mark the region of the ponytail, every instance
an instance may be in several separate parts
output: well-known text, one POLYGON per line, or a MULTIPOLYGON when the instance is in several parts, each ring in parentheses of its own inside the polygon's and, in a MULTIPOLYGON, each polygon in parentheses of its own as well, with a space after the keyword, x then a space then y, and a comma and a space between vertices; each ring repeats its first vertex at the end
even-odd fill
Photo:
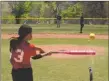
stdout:
POLYGON ((23 39, 22 37, 12 37, 12 39, 10 41, 10 53, 13 49, 14 52, 17 48, 19 44, 20 45, 23 39))
POLYGON ((13 49, 15 51, 19 45, 20 45, 22 41, 25 37, 26 36, 30 33, 32 33, 32 28, 30 26, 26 25, 23 25, 19 28, 18 33, 19 37, 12 37, 12 39, 10 41, 10 53, 13 49))

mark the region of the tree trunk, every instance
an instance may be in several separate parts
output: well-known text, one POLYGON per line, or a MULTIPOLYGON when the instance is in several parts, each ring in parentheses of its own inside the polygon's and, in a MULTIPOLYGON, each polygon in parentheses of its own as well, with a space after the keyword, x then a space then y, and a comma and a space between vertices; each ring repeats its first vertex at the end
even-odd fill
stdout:
POLYGON ((15 19, 16 20, 16 24, 20 24, 20 17, 18 16, 16 16, 15 19))

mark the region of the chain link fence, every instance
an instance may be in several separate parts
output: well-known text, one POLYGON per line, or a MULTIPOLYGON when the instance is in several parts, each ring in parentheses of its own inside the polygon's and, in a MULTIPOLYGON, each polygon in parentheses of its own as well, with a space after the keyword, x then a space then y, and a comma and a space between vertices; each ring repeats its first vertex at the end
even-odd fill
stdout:
MULTIPOLYGON (((56 18, 18 18, 20 19, 20 23, 22 24, 26 23, 24 24, 56 24, 56 18)), ((91 25, 89 24, 100 25, 107 25, 108 23, 108 18, 84 18, 84 24, 88 24, 91 25)), ((64 18, 61 20, 61 24, 79 24, 80 22, 80 18, 64 18)), ((13 19, 5 18, 1 20, 2 24, 15 24, 16 23, 15 19, 13 19)))

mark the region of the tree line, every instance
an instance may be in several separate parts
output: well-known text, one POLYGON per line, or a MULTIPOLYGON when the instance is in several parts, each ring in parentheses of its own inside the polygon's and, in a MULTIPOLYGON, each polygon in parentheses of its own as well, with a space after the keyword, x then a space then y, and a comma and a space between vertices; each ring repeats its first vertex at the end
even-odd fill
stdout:
POLYGON ((59 14, 63 17, 61 18, 78 18, 82 15, 80 14, 83 13, 85 18, 107 18, 108 16, 108 9, 109 7, 108 2, 104 1, 32 1, 34 2, 30 1, 21 1, 21 2, 16 1, 13 1, 9 2, 2 2, 2 18, 7 18, 5 19, 3 19, 2 22, 9 22, 7 23, 13 22, 17 24, 20 24, 23 20, 19 18, 55 18, 57 14, 59 14), (8 20, 6 19, 8 18, 13 18, 9 20, 8 20))

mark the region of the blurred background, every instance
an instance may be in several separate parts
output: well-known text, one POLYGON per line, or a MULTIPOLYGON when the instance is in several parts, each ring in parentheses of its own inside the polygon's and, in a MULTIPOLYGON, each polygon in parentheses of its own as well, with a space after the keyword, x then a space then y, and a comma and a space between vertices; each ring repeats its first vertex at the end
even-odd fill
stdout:
POLYGON ((2 10, 2 24, 24 24, 22 23, 31 24, 56 24, 56 15, 58 14, 62 16, 62 19, 61 24, 79 24, 79 20, 80 20, 81 13, 83 13, 85 20, 85 24, 108 24, 108 7, 109 9, 108 1, 30 1, 11 1, 9 2, 1 2, 2 10))

